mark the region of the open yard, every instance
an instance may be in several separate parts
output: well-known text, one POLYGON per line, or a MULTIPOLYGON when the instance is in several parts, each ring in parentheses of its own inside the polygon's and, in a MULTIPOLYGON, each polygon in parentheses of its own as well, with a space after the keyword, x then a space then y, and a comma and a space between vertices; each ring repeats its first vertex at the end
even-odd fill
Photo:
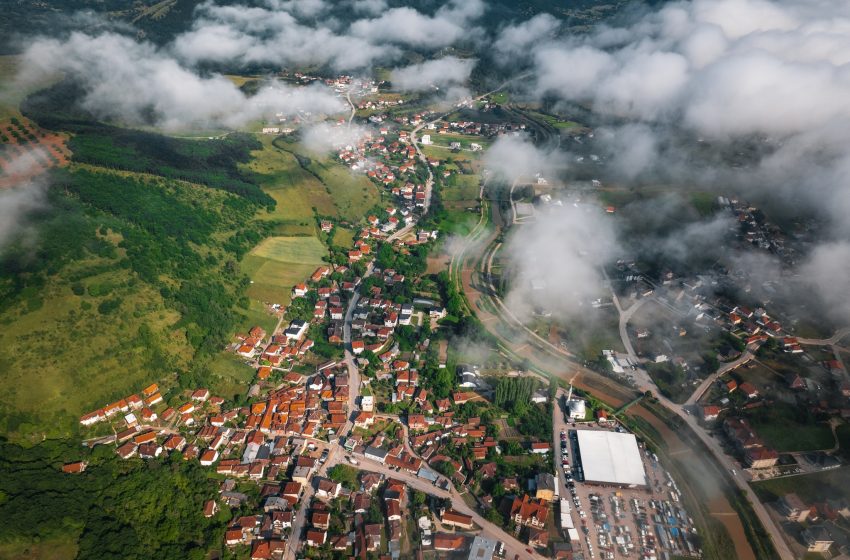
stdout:
POLYGON ((767 480, 751 483, 758 495, 767 502, 774 501, 789 493, 796 493, 806 503, 841 497, 850 498, 850 494, 847 489, 850 485, 850 468, 845 466, 838 469, 811 474, 767 480))
POLYGON ((828 424, 816 422, 807 416, 805 411, 796 406, 782 403, 774 403, 773 405, 761 407, 753 410, 748 417, 754 429, 765 441, 767 445, 781 452, 817 450, 832 448, 835 444, 835 440, 828 424))
POLYGON ((285 305, 290 301, 290 293, 293 286, 308 279, 317 266, 323 264, 322 257, 328 254, 323 244, 315 237, 272 237, 265 240, 252 250, 242 261, 242 270, 251 278, 252 283, 248 290, 248 296, 261 302, 274 303, 285 305))

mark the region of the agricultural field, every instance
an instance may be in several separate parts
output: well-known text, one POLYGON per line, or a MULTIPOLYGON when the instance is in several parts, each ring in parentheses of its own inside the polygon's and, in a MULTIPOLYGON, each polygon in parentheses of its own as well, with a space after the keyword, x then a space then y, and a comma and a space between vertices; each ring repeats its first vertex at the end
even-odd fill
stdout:
POLYGON ((319 265, 323 264, 322 257, 327 256, 327 250, 317 237, 275 237, 267 238, 256 247, 243 259, 242 270, 253 281, 248 290, 248 297, 262 302, 286 305, 290 300, 290 293, 294 285, 307 279, 319 265))
POLYGON ((447 202, 450 201, 477 201, 480 190, 480 178, 476 175, 465 175, 457 174, 451 176, 442 190, 442 199, 447 202))
POLYGON ((50 168, 67 165, 70 155, 64 136, 43 130, 22 118, 12 117, 8 120, 0 123, 0 188, 9 187, 20 183, 38 175, 50 168))
POLYGON ((332 245, 335 247, 345 249, 349 249, 353 247, 355 234, 354 230, 337 226, 334 230, 333 241, 332 245))
POLYGON ((775 403, 770 406, 753 409, 749 415, 749 420, 755 431, 763 438, 767 445, 781 452, 820 450, 831 449, 836 443, 830 427, 826 422, 818 422, 806 410, 802 410, 797 406, 784 403, 775 403))
POLYGON ((264 191, 275 200, 276 206, 273 211, 261 213, 260 219, 276 222, 276 234, 281 235, 315 235, 316 229, 314 217, 316 213, 356 222, 363 218, 366 211, 380 201, 380 192, 365 176, 353 174, 345 167, 329 158, 320 161, 308 156, 299 144, 261 135, 262 149, 254 151, 252 161, 244 166, 248 170, 257 174, 264 191))

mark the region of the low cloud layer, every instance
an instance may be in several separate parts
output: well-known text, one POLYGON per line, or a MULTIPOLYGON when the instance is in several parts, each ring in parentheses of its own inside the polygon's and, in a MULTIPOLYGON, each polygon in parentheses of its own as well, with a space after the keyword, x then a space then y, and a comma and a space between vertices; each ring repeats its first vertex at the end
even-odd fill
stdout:
POLYGON ((512 287, 505 299, 506 306, 520 319, 529 319, 537 309, 544 309, 561 318, 571 318, 590 307, 591 301, 606 294, 601 266, 618 255, 619 250, 612 219, 606 220, 599 207, 566 205, 561 207, 552 205, 545 208, 535 221, 517 228, 506 243, 502 254, 508 257, 512 287))
POLYGON ((379 62, 388 62, 397 58, 405 47, 430 50, 442 48, 480 35, 473 22, 483 14, 485 7, 481 0, 451 0, 429 15, 410 7, 388 8, 382 0, 363 0, 334 5, 317 0, 307 3, 270 1, 267 6, 224 5, 208 2, 198 6, 198 16, 191 30, 175 39, 174 51, 180 59, 192 64, 203 62, 246 64, 265 64, 283 66, 327 65, 339 70, 364 70, 379 62), (345 28, 333 16, 335 9, 350 10, 361 17, 345 28))
POLYGON ((66 41, 45 39, 33 44, 24 54, 25 73, 18 78, 24 82, 40 80, 43 76, 61 72, 81 83, 86 93, 81 102, 83 107, 98 117, 133 124, 153 124, 167 130, 212 126, 238 127, 252 120, 279 113, 293 115, 299 112, 334 113, 345 109, 344 103, 325 87, 291 88, 278 83, 269 83, 253 97, 249 97, 222 75, 201 76, 150 44, 136 41, 125 36, 109 33, 92 37, 81 33, 73 33, 66 41))
POLYGON ((484 163, 486 168, 495 174, 495 177, 509 183, 522 179, 528 180, 539 174, 545 177, 551 177, 557 169, 565 165, 565 157, 562 152, 552 149, 545 149, 535 146, 526 135, 503 135, 498 138, 487 151, 484 157, 484 163))
POLYGON ((407 91, 419 91, 461 84, 467 81, 476 61, 472 59, 462 59, 455 57, 445 57, 397 69, 392 72, 391 80, 395 88, 407 91))
POLYGON ((22 231, 26 231, 28 224, 28 218, 31 213, 46 206, 46 183, 39 180, 27 180, 11 188, 0 190, 0 250, 14 239, 20 236, 22 231))

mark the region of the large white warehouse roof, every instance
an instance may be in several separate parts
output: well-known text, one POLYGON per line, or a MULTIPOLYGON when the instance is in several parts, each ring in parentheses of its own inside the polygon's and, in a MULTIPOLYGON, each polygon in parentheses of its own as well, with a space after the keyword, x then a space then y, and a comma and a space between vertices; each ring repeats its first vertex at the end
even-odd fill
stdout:
POLYGON ((599 430, 578 430, 577 434, 581 464, 585 481, 593 483, 612 484, 628 486, 647 486, 645 471, 635 436, 631 434, 599 430))

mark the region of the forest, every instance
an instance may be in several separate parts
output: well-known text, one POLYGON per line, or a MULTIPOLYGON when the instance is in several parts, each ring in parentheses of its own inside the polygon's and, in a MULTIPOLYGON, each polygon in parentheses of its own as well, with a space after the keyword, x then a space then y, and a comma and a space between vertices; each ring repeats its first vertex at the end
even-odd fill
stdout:
POLYGON ((0 517, 0 544, 39 542, 71 538, 77 542, 77 559, 201 559, 207 557, 210 546, 221 542, 225 525, 231 515, 226 507, 210 520, 202 516, 203 501, 217 495, 217 483, 197 463, 184 461, 179 453, 168 458, 146 462, 140 460, 120 461, 109 446, 97 446, 91 452, 70 442, 49 440, 37 446, 26 448, 0 441, 0 517), (70 457, 89 461, 87 469, 81 474, 64 474, 60 467, 70 457))

